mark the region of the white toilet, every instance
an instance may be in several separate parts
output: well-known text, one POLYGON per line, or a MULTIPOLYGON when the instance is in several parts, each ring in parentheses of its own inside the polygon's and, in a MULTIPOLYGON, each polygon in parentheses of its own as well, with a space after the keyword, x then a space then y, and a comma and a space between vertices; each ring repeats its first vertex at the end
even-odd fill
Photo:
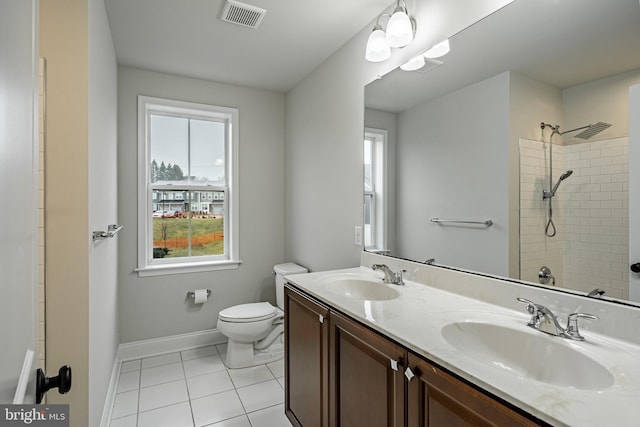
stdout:
POLYGON ((284 314, 283 310, 284 298, 284 276, 294 274, 307 273, 307 269, 293 263, 285 263, 274 266, 277 308, 267 302, 250 303, 233 306, 220 311, 216 329, 229 338, 225 360, 225 365, 230 368, 244 368, 272 362, 281 359, 284 355, 284 314))

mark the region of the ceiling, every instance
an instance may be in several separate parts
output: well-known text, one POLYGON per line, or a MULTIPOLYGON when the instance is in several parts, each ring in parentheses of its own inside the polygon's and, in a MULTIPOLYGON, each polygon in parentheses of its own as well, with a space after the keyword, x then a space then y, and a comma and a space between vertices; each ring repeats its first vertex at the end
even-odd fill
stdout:
POLYGON ((366 97, 367 107, 386 111, 399 112, 418 104, 485 79, 507 70, 514 70, 541 82, 563 89, 604 77, 640 68, 640 3, 636 0, 517 0, 451 38, 451 52, 441 59, 445 64, 426 72, 409 72, 395 70, 367 86, 366 97))
POLYGON ((118 64, 127 66, 260 89, 282 92, 288 91, 355 35, 372 22, 380 12, 391 4, 391 0, 243 0, 243 3, 267 10, 258 28, 252 29, 219 20, 225 0, 104 0, 113 38, 118 64))

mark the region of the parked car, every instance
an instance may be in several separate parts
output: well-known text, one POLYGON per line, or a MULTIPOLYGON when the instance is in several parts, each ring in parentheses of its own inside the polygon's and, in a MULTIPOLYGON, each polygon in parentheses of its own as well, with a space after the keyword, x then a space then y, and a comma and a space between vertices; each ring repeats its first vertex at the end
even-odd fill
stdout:
POLYGON ((174 218, 180 215, 177 211, 154 211, 152 215, 153 218, 174 218))

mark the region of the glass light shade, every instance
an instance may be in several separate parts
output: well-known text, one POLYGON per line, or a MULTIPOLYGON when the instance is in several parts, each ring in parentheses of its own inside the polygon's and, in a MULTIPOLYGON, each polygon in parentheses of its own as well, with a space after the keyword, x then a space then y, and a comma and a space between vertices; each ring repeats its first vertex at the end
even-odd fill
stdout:
POLYGON ((435 45, 424 53, 424 57, 431 59, 439 58, 449 53, 450 49, 449 40, 447 39, 435 45))
POLYGON ((385 39, 385 33, 378 25, 370 35, 367 42, 365 58, 371 62, 380 62, 389 59, 391 55, 391 50, 385 39))
POLYGON ((413 71, 421 69, 425 65, 425 61, 424 56, 420 55, 414 57, 405 63, 400 66, 401 69, 405 71, 413 71))
POLYGON ((409 17, 402 8, 396 8, 387 25, 386 32, 386 40, 388 45, 395 48, 407 46, 413 39, 413 27, 409 17))

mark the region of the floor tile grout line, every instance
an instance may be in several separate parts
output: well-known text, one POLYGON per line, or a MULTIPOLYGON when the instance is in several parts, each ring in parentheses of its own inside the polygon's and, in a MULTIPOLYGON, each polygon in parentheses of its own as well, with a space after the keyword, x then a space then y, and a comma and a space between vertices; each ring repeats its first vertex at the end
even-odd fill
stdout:
MULTIPOLYGON (((224 363, 223 354, 221 353, 218 345, 214 345, 215 354, 207 354, 185 360, 182 350, 177 352, 169 352, 165 354, 177 353, 179 357, 180 361, 172 362, 160 365, 142 368, 142 362, 143 358, 134 360, 139 362, 138 374, 137 405, 135 414, 136 418, 135 423, 139 425, 140 414, 185 403, 186 402, 177 402, 167 405, 145 411, 140 411, 141 393, 143 389, 173 382, 184 381, 187 392, 187 401, 189 405, 192 424, 197 427, 193 411, 191 391, 189 389, 188 378, 211 374, 209 372, 187 377, 185 362, 189 361, 217 355, 222 360, 224 368, 244 413, 236 417, 244 417, 252 427, 253 423, 248 415, 282 405, 283 402, 271 405, 248 412, 246 407, 240 396, 239 389, 240 389, 275 380, 281 386, 278 380, 282 377, 277 377, 273 369, 265 363, 257 366, 264 366, 271 377, 267 379, 261 380, 247 384, 238 387, 231 376, 230 369, 224 363), (149 369, 173 364, 181 362, 183 378, 175 380, 163 382, 142 387, 142 370, 149 369)), ((226 391, 221 391, 206 396, 212 396, 226 391)), ((219 420, 212 424, 206 425, 213 425, 226 420, 219 420)), ((231 417, 227 419, 237 418, 231 417)))
POLYGON ((189 388, 189 384, 187 380, 186 369, 184 365, 185 360, 184 359, 182 351, 179 353, 181 361, 183 373, 185 380, 185 384, 187 392, 187 394, 189 409, 191 417, 192 425, 196 427, 195 415, 194 415, 192 403, 191 394, 189 388))

